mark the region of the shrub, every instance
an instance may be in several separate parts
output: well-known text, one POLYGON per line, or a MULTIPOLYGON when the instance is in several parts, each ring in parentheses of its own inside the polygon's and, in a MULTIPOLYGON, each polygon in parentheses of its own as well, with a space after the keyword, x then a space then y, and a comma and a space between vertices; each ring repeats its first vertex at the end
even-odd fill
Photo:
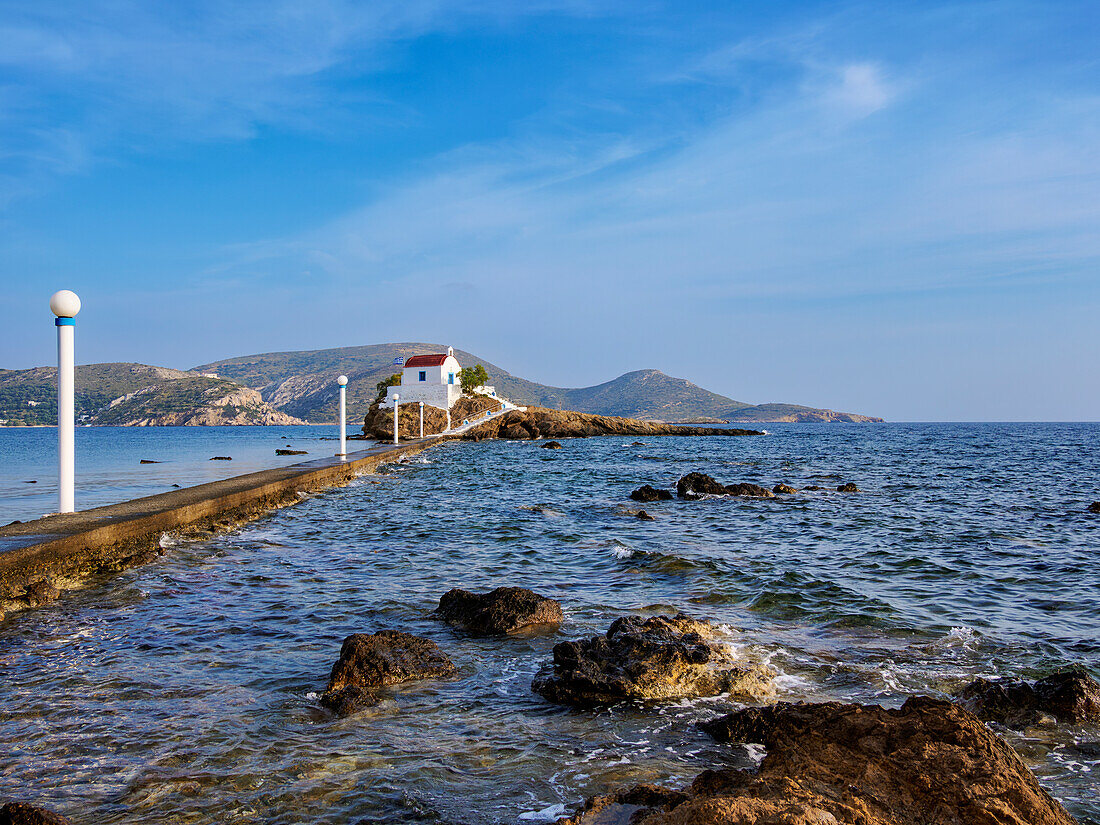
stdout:
POLYGON ((459 376, 463 393, 470 393, 477 387, 487 384, 489 377, 485 369, 480 363, 475 366, 460 369, 459 376))

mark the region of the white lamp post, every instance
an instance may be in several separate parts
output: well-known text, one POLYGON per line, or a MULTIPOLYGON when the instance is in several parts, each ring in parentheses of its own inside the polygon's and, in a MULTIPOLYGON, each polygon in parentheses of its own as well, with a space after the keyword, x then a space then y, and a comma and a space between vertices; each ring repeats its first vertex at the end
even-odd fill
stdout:
POLYGON ((451 428, 451 416, 449 406, 446 412, 446 429, 448 432, 451 428))
POLYGON ((419 429, 420 439, 424 438, 424 402, 420 401, 419 404, 419 414, 420 418, 419 423, 419 429))
POLYGON ((347 375, 340 375, 337 380, 340 388, 339 393, 339 456, 342 460, 346 460, 346 388, 348 380, 347 375))
POLYGON ((393 397, 394 401, 394 433, 393 442, 395 445, 399 443, 399 426, 398 421, 399 403, 400 395, 396 393, 393 397))
POLYGON ((73 291, 62 290, 55 293, 50 300, 50 308, 56 317, 58 352, 58 400, 57 419, 59 474, 59 513, 75 513, 75 460, 74 453, 75 431, 75 410, 74 345, 75 317, 81 309, 80 299, 73 291))

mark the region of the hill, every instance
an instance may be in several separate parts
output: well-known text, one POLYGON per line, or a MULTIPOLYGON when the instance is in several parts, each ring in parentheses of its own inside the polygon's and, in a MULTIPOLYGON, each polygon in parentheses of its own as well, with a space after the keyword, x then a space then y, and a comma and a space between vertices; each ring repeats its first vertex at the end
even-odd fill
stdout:
MULTIPOLYGON (((545 385, 521 378, 477 355, 456 349, 454 353, 462 365, 483 364, 499 394, 519 404, 668 422, 740 421, 758 423, 778 421, 882 421, 873 417, 781 403, 753 405, 713 393, 687 381, 653 370, 634 371, 594 387, 562 388, 545 385)), ((414 355, 445 351, 445 345, 418 343, 395 343, 321 350, 255 354, 210 363, 194 368, 197 372, 214 373, 259 391, 264 401, 285 413, 312 421, 335 421, 339 394, 334 379, 341 373, 348 375, 349 420, 361 419, 374 399, 376 384, 400 369, 393 362, 414 355)))
MULTIPOLYGON (((292 424, 300 422, 265 403, 257 392, 229 380, 207 377, 194 373, 134 363, 111 363, 77 366, 75 377, 76 418, 79 424, 133 426, 153 425, 292 424)), ((0 425, 56 425, 56 396, 57 369, 51 366, 25 370, 0 370, 0 425)))

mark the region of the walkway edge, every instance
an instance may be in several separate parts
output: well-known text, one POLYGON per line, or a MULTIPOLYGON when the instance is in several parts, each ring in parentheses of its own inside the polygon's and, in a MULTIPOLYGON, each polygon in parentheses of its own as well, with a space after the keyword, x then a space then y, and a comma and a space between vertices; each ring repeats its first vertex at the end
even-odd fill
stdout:
POLYGON ((348 454, 346 462, 334 457, 258 472, 72 514, 54 515, 28 522, 0 527, 0 618, 8 611, 36 606, 57 597, 58 590, 72 589, 91 576, 118 571, 145 562, 159 555, 161 535, 177 531, 213 533, 253 519, 273 509, 300 502, 300 494, 345 485, 359 475, 445 440, 437 436, 348 454))

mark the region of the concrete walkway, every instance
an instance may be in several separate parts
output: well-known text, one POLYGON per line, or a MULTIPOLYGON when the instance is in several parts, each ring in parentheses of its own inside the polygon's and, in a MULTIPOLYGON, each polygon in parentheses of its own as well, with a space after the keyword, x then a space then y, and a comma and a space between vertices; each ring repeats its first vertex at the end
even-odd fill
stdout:
POLYGON ((345 485, 359 474, 372 471, 380 465, 423 450, 443 440, 439 435, 395 445, 384 444, 348 454, 346 461, 331 457, 249 474, 71 514, 57 514, 27 522, 0 527, 0 617, 7 610, 35 605, 56 596, 57 589, 67 589, 88 576, 123 569, 151 558, 158 554, 161 535, 170 531, 214 532, 256 517, 269 510, 299 501, 301 493, 345 485))

